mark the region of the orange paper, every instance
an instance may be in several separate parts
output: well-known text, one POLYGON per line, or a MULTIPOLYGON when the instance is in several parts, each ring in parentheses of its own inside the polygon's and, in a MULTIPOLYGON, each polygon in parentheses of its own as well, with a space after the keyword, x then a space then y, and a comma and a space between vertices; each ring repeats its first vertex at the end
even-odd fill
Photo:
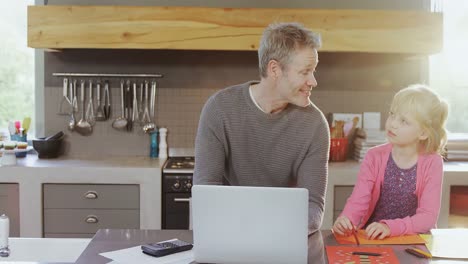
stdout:
POLYGON ((326 246, 327 257, 328 259, 328 263, 332 264, 339 263, 339 264, 346 263, 360 263, 364 262, 373 264, 382 263, 390 263, 395 264, 400 263, 394 252, 392 248, 388 247, 365 247, 333 246, 326 246), (382 256, 373 256, 353 255, 351 253, 356 251, 360 251, 376 253, 380 253, 382 256))
MULTIPOLYGON (((384 239, 379 239, 369 240, 366 235, 365 230, 358 230, 357 236, 361 245, 395 245, 418 244, 424 244, 425 240, 418 235, 407 235, 392 237, 388 237, 384 239)), ((337 242, 340 244, 352 245, 356 245, 356 241, 352 235, 348 236, 343 236, 333 233, 337 242)))

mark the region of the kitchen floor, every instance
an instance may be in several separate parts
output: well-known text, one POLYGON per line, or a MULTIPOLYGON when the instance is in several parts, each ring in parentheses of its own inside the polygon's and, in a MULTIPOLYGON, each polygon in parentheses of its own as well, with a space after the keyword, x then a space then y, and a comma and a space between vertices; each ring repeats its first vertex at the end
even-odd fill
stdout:
POLYGON ((468 228, 468 216, 467 216, 451 214, 449 216, 448 224, 449 228, 468 228))

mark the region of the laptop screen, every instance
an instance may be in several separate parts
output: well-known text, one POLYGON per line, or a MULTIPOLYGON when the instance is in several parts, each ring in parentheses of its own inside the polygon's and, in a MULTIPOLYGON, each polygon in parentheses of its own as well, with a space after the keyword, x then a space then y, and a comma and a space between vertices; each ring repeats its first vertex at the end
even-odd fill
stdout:
POLYGON ((195 185, 192 189, 192 211, 194 243, 194 257, 197 262, 213 263, 307 263, 308 217, 308 190, 300 188, 252 187, 202 185, 195 185))

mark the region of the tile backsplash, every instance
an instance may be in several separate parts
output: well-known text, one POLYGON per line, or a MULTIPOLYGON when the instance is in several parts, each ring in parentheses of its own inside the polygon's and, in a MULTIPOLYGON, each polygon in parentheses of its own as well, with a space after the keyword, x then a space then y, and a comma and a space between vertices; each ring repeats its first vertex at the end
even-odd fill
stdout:
MULTIPOLYGON (((174 148, 193 148, 200 112, 206 100, 215 92, 227 86, 258 78, 257 52, 214 51, 136 50, 67 50, 63 52, 45 53, 45 131, 47 135, 62 130, 67 133, 65 154, 72 157, 109 156, 149 156, 149 136, 142 131, 141 126, 135 124, 133 132, 120 131, 112 128, 112 121, 121 114, 120 105, 120 79, 110 79, 111 87, 112 115, 110 120, 103 122, 97 122, 91 135, 86 137, 74 132, 67 131, 68 116, 57 115, 59 103, 62 95, 62 79, 51 75, 55 72, 97 73, 161 73, 165 77, 158 80, 156 108, 156 125, 168 128, 168 146, 174 148)), ((316 75, 319 85, 312 93, 312 100, 324 113, 333 112, 361 112, 365 111, 382 112, 384 118, 392 97, 396 91, 409 84, 423 81, 425 58, 388 54, 319 53, 320 61, 316 75)), ((74 117, 79 121, 81 113, 74 117)))
MULTIPOLYGON (((67 155, 77 157, 94 155, 99 156, 105 155, 114 156, 122 156, 133 155, 140 156, 149 155, 149 146, 150 142, 149 135, 144 133, 140 124, 134 124, 132 132, 129 132, 112 128, 112 122, 121 115, 120 96, 120 89, 114 87, 111 92, 112 110, 112 117, 107 121, 97 122, 93 129, 93 133, 89 136, 83 136, 75 132, 70 132, 66 130, 66 126, 70 117, 68 116, 57 115, 58 109, 58 104, 61 98, 61 89, 58 87, 46 87, 46 106, 52 106, 47 108, 46 117, 46 130, 49 135, 56 131, 63 130, 66 134, 66 144, 65 151, 67 155)), ((208 97, 216 91, 216 89, 169 88, 171 89, 158 89, 155 116, 155 120, 158 127, 164 127, 168 128, 168 134, 167 138, 169 147, 182 148, 186 148, 193 147, 199 116, 204 103, 208 97)), ((75 115, 76 120, 81 119, 81 113, 75 115)))

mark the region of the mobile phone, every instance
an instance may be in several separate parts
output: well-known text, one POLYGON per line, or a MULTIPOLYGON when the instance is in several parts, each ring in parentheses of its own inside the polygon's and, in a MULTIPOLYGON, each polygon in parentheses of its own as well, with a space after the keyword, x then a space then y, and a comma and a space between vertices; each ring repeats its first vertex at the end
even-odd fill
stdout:
POLYGON ((146 244, 141 246, 143 253, 156 257, 160 257, 192 249, 193 245, 190 243, 177 239, 170 239, 172 240, 163 241, 155 243, 146 244))

